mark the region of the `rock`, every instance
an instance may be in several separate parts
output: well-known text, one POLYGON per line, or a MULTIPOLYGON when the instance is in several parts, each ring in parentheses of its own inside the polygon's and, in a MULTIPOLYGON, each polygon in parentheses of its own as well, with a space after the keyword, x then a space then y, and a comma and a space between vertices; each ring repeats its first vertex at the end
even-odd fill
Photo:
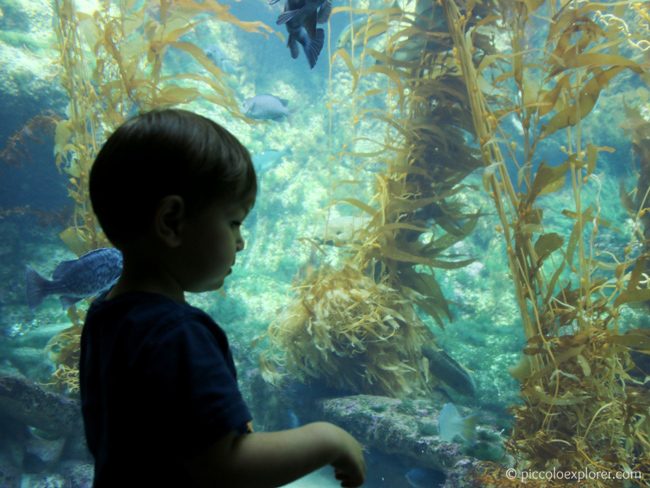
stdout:
POLYGON ((34 473, 44 472, 52 468, 60 460, 66 440, 65 438, 60 438, 51 440, 42 438, 34 434, 25 442, 25 457, 23 466, 26 471, 34 473))
MULTIPOLYGON (((23 424, 15 422, 10 419, 0 417, 0 464, 5 467, 9 464, 19 470, 23 464, 24 458, 24 445, 29 435, 29 431, 23 424)), ((0 484, 0 487, 4 485, 0 484)))
POLYGON ((473 481, 475 474, 479 467, 479 462, 477 459, 465 458, 460 460, 451 468, 446 471, 447 478, 443 488, 455 488, 478 487, 477 482, 473 481))
POLYGON ((11 418, 22 423, 39 429, 53 436, 65 436, 73 431, 82 429, 80 407, 79 402, 55 393, 47 391, 25 378, 18 376, 7 375, 0 377, 0 417, 11 418))
POLYGON ((52 363, 44 353, 42 348, 30 347, 16 347, 9 350, 8 358, 26 377, 39 379, 51 376, 52 370, 52 363))
POLYGON ((21 478, 21 471, 10 458, 0 451, 0 487, 5 488, 20 488, 21 478))
POLYGON ((61 463, 60 471, 65 477, 67 481, 66 488, 92 488, 94 473, 94 465, 83 461, 76 461, 72 460, 61 463))
POLYGON ((73 431, 68 435, 62 457, 64 459, 78 460, 80 462, 89 463, 93 463, 93 458, 88 448, 84 430, 83 431, 83 426, 80 425, 79 429, 73 431))
MULTIPOLYGON (((299 411, 301 419, 329 421, 347 430, 365 446, 393 456, 400 457, 404 463, 446 472, 448 480, 466 478, 467 471, 471 470, 478 460, 470 454, 471 446, 465 446, 455 443, 442 442, 439 438, 437 421, 441 402, 428 399, 399 399, 368 395, 352 396, 317 400, 313 403, 312 408, 299 411)), ((477 433, 480 439, 492 438, 496 450, 501 449, 499 435, 485 427, 480 426, 477 433)), ((461 484, 449 484, 449 486, 465 486, 461 484)))
POLYGON ((61 101, 64 97, 59 83, 53 82, 58 75, 57 66, 58 53, 53 49, 52 14, 52 6, 45 0, 36 0, 28 2, 14 1, 2 3, 3 17, 3 37, 0 43, 0 59, 6 60, 0 78, 1 82, 0 99, 7 114, 11 113, 13 119, 26 120, 35 109, 52 106, 53 100, 61 101))
POLYGON ((419 466, 447 471, 464 457, 458 444, 442 443, 438 440, 436 422, 438 411, 434 402, 423 400, 403 400, 381 396, 363 395, 321 400, 315 404, 316 416, 336 424, 347 430, 363 444, 385 453, 406 456, 419 466))
POLYGON ((36 319, 33 324, 29 323, 27 328, 29 333, 13 338, 10 344, 12 349, 20 347, 28 346, 37 348, 40 356, 43 357, 47 357, 43 350, 49 341, 58 334, 68 328, 70 328, 70 322, 64 322, 46 323, 42 324, 36 319))
POLYGON ((66 488, 66 481, 64 477, 57 473, 35 474, 23 474, 21 482, 21 486, 25 486, 31 488, 66 488))

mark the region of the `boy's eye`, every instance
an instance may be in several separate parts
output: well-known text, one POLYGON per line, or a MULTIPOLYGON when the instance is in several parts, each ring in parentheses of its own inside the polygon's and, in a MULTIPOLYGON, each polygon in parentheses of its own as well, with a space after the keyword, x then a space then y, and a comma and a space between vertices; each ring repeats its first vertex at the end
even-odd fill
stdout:
POLYGON ((230 223, 232 224, 230 225, 236 226, 234 227, 239 227, 243 224, 242 223, 241 221, 234 221, 230 223))

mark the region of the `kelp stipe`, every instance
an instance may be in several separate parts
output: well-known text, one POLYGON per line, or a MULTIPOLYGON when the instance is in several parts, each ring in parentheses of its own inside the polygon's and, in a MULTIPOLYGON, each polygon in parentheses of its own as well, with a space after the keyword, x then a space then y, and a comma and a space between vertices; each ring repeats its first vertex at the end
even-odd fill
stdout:
MULTIPOLYGON (((624 55, 620 47, 630 39, 594 22, 594 11, 616 18, 626 2, 606 4, 567 2, 555 12, 555 2, 530 1, 497 3, 492 19, 511 28, 512 53, 486 57, 476 67, 474 62, 473 31, 466 22, 473 18, 472 3, 462 14, 454 1, 443 2, 454 43, 454 54, 463 73, 471 103, 472 115, 484 162, 484 182, 495 203, 506 245, 509 265, 527 339, 521 364, 512 372, 520 382, 524 405, 512 408, 516 422, 508 446, 517 461, 517 469, 580 471, 587 465, 592 470, 648 476, 650 461, 650 400, 647 388, 627 373, 631 368, 630 350, 650 354, 650 334, 629 324, 620 324, 621 306, 650 298, 647 275, 642 274, 649 255, 643 254, 606 267, 591 256, 589 243, 601 227, 609 224, 599 215, 598 208, 584 203, 584 191, 594 175, 599 154, 612 148, 583 143, 583 119, 589 116, 600 94, 617 75, 628 70, 647 79, 647 68, 624 55), (499 116, 513 113, 521 123, 524 146, 523 161, 518 161, 521 190, 516 192, 495 134, 499 116), (568 239, 545 230, 545 216, 539 197, 563 189, 566 178, 570 182, 574 207, 563 212, 573 227, 568 239), (540 140, 564 130, 566 159, 556 164, 541 164, 536 170, 533 163, 540 140), (544 47, 526 49, 523 37, 528 20, 544 18, 537 10, 544 4, 552 13, 544 47), (484 88, 488 86, 491 97, 487 103, 484 88), (495 98, 494 93, 516 93, 495 98), (629 330, 621 334, 621 325, 626 325, 629 330), (486 82, 489 71, 493 82, 486 82)), ((520 480, 507 480, 505 468, 490 466, 479 477, 483 486, 519 486, 520 480)), ((527 481, 527 485, 564 486, 566 480, 527 481)), ((612 486, 607 479, 589 479, 590 486, 612 486)))
MULTIPOLYGON (((620 190, 621 198, 633 223, 634 239, 624 250, 626 259, 639 249, 642 255, 650 256, 650 122, 642 117, 639 110, 625 106, 626 120, 624 127, 631 137, 633 150, 638 162, 638 169, 634 172, 637 178, 636 185, 628 191, 622 183, 620 190)), ((639 102, 641 106, 647 106, 650 98, 646 92, 639 102)), ((650 276, 650 260, 646 260, 645 267, 641 272, 650 276)), ((647 310, 650 310, 650 300, 646 300, 643 304, 647 310)))

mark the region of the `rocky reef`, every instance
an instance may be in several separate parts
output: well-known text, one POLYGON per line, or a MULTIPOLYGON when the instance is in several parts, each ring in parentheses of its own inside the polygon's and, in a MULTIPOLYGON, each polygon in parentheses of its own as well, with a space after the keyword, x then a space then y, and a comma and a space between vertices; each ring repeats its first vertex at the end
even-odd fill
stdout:
MULTIPOLYGON (((400 399, 376 395, 354 395, 338 396, 339 392, 306 385, 287 384, 277 389, 266 382, 253 371, 245 380, 252 388, 245 393, 251 398, 250 404, 255 422, 263 431, 294 427, 313 421, 329 421, 347 430, 363 444, 367 455, 369 482, 373 476, 381 477, 386 483, 386 478, 394 477, 395 466, 402 469, 400 486, 405 486, 404 478, 409 469, 416 469, 428 473, 438 473, 434 486, 445 488, 457 488, 475 486, 473 473, 481 461, 508 462, 500 433, 492 425, 480 423, 485 419, 480 414, 475 431, 475 438, 470 442, 446 442, 440 439, 438 422, 441 407, 450 400, 443 392, 434 391, 429 397, 400 399), (388 474, 376 473, 385 469, 388 474)), ((467 408, 460 407, 464 414, 471 415, 476 413, 467 408)))
POLYGON ((48 487, 91 488, 93 472, 92 462, 84 440, 79 401, 48 391, 23 376, 12 374, 0 375, 0 469, 0 487, 5 488, 18 488, 25 485, 31 488, 48 487))

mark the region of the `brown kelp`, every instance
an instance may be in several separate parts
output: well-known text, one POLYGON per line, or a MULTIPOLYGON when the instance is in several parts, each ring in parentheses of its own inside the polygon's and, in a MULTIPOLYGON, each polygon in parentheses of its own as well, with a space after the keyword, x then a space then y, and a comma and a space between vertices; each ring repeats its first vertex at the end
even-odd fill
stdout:
MULTIPOLYGON (((233 92, 226 82, 227 77, 192 40, 191 34, 199 24, 217 21, 248 32, 265 34, 272 29, 260 22, 242 22, 229 12, 229 8, 214 0, 100 1, 97 10, 92 13, 78 12, 72 0, 57 0, 53 2, 55 28, 60 56, 61 82, 69 97, 68 116, 57 123, 55 138, 56 164, 60 171, 68 176, 68 194, 75 204, 73 220, 60 236, 69 249, 78 255, 109 244, 101 232, 91 208, 88 192, 88 178, 91 165, 102 143, 110 132, 135 113, 156 108, 203 101, 209 102, 213 110, 224 111, 234 117, 244 118, 239 109, 233 92), (186 71, 170 64, 184 55, 186 71)), ((76 368, 82 318, 73 310, 69 312, 73 325, 53 339, 49 348, 58 367, 54 381, 71 392, 76 388, 75 375, 69 373, 76 368)))
MULTIPOLYGON (((650 122, 642 117, 639 110, 626 105, 625 110, 627 119, 624 127, 631 137, 632 145, 638 164, 636 173, 637 177, 636 186, 628 193, 622 183, 620 191, 621 198, 630 217, 635 224, 634 231, 636 242, 641 249, 643 255, 650 256, 650 128, 650 122)), ((632 243, 625 248, 626 256, 634 252, 636 247, 632 243)), ((648 104, 648 95, 646 91, 641 95, 640 104, 648 104)), ((646 259, 644 273, 650 276, 650 264, 646 259)), ((643 302, 646 307, 650 307, 650 301, 643 302)))
MULTIPOLYGON (((618 29, 631 3, 561 2, 526 1, 497 3, 490 17, 498 27, 508 26, 512 52, 492 55, 475 62, 474 32, 482 26, 468 22, 477 17, 471 1, 461 9, 453 0, 444 0, 444 6, 454 46, 454 55, 466 81, 474 125, 485 167, 483 180, 499 214, 510 270, 527 340, 520 365, 512 373, 520 382, 524 404, 513 408, 515 427, 508 444, 521 469, 579 471, 588 466, 607 475, 589 478, 589 486, 613 486, 607 477, 626 472, 632 482, 647 474, 650 463, 650 396, 645 384, 627 374, 632 367, 630 351, 650 354, 650 333, 622 320, 622 306, 650 298, 649 280, 644 270, 649 255, 627 256, 613 266, 595 258, 590 244, 607 221, 600 216, 599 206, 586 201, 589 185, 599 177, 595 174, 600 152, 614 150, 607 146, 586 141, 583 120, 590 116, 601 93, 625 73, 647 82, 649 65, 638 62, 638 33, 618 29), (499 117, 513 113, 522 126, 523 152, 510 154, 519 169, 517 190, 507 169, 497 128, 499 117), (542 196, 560 192, 568 180, 573 206, 562 212, 571 231, 567 237, 548 230, 542 196), (540 142, 552 136, 562 138, 565 157, 560 161, 535 163, 540 142), (535 31, 547 34, 538 44, 527 45, 526 28, 535 20, 535 31)), ((502 469, 499 475, 488 469, 482 478, 482 486, 510 486, 502 469)), ((648 209, 637 209, 639 219, 648 209)), ((555 487, 554 481, 538 484, 555 487)))
MULTIPOLYGON (((351 28, 351 52, 342 48, 333 53, 333 62, 341 58, 351 77, 352 126, 374 124, 371 132, 383 131, 383 137, 366 137, 363 127, 345 156, 363 161, 381 162, 386 169, 375 174, 375 192, 369 203, 356 198, 342 198, 335 202, 366 214, 366 226, 358 231, 341 268, 323 267, 296 286, 297 297, 267 331, 271 346, 262 356, 263 370, 269 380, 277 379, 283 370, 304 379, 314 379, 344 390, 392 395, 421 394, 437 384, 435 364, 422 353, 422 346, 433 343, 433 335, 417 314, 418 307, 442 326, 452 315, 433 270, 463 267, 473 260, 452 254, 449 249, 472 232, 480 215, 466 208, 456 198, 463 188, 462 180, 481 164, 464 137, 472 129, 465 87, 448 51, 452 43, 447 32, 440 30, 441 9, 435 5, 407 12, 395 6, 379 9, 334 8, 333 13, 367 14, 367 21, 356 33, 351 28), (379 44, 367 45, 370 38, 380 38, 379 44)), ((446 358, 432 347, 427 351, 441 361, 446 358)), ((454 363, 455 372, 463 369, 454 363)))

